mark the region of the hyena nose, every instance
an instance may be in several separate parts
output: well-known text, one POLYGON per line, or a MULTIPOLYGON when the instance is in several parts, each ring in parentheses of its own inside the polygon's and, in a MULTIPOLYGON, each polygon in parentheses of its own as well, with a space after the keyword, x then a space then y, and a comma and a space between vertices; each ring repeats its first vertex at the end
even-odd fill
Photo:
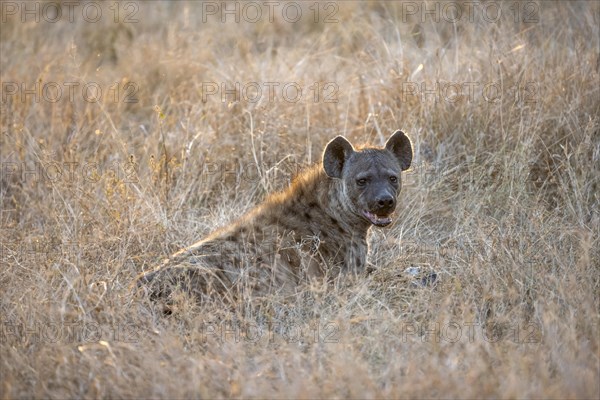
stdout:
POLYGON ((381 196, 376 199, 377 205, 379 211, 388 211, 393 208, 395 204, 395 200, 393 196, 392 196, 388 194, 381 196))

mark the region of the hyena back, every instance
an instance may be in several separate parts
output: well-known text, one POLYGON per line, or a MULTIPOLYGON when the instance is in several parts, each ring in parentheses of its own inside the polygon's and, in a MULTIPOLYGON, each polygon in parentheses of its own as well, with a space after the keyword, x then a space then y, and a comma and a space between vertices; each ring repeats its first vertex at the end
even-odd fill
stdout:
POLYGON ((169 297, 175 289, 181 289, 201 299, 217 295, 234 301, 244 295, 260 296, 280 292, 291 294, 301 282, 316 278, 332 280, 344 272, 361 272, 366 265, 368 231, 371 226, 389 226, 401 186, 401 172, 409 168, 412 160, 412 148, 410 140, 402 131, 397 131, 388 140, 383 148, 368 147, 356 149, 341 135, 329 142, 324 151, 322 163, 299 175, 285 191, 270 196, 266 201, 232 224, 213 233, 204 239, 174 254, 153 271, 141 275, 137 280, 138 287, 147 288, 152 297, 169 297))

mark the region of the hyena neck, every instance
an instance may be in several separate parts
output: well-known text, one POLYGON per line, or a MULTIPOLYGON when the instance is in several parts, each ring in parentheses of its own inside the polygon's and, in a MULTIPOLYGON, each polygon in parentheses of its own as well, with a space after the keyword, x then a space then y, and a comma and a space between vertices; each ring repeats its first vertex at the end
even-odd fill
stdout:
MULTIPOLYGON (((371 225, 368 221, 352 212, 349 205, 350 199, 348 199, 343 190, 343 185, 341 180, 328 177, 323 169, 322 165, 318 164, 302 174, 294 181, 289 189, 295 192, 297 197, 297 202, 310 210, 314 211, 316 215, 320 215, 323 219, 319 222, 324 228, 328 225, 333 225, 347 235, 359 240, 366 239, 368 231, 371 225)), ((292 211, 296 206, 292 205, 292 211)))
POLYGON ((343 182, 339 179, 330 178, 322 171, 321 178, 327 182, 328 190, 323 190, 319 197, 323 208, 330 217, 338 221, 341 227, 354 238, 359 239, 366 239, 371 224, 362 217, 353 212, 350 205, 351 200, 344 191, 343 182))

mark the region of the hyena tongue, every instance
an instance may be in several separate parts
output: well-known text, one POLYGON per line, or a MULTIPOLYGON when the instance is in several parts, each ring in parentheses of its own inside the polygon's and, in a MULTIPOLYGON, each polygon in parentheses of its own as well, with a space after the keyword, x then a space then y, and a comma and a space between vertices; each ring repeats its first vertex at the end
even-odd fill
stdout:
POLYGON ((377 226, 385 226, 389 225, 392 221, 393 220, 389 217, 382 217, 378 216, 375 214, 368 211, 363 212, 366 218, 373 224, 377 226))

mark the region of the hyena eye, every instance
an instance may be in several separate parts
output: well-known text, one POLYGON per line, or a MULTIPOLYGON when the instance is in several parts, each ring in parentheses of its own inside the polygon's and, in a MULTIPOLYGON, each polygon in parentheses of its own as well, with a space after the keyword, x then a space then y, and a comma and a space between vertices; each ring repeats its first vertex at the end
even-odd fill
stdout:
POLYGON ((361 187, 366 185, 367 181, 365 178, 361 178, 363 179, 358 179, 356 182, 358 186, 362 186, 361 187))
POLYGON ((390 182, 395 183, 397 183, 398 179, 396 176, 390 176, 389 178, 390 182))

